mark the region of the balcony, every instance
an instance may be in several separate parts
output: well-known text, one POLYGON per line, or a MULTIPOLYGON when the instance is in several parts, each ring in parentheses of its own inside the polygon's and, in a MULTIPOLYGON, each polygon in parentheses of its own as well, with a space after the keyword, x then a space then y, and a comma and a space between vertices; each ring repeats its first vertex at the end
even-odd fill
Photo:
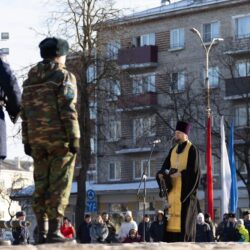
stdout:
POLYGON ((240 99, 246 97, 250 94, 250 77, 241 77, 237 78, 225 79, 225 87, 226 91, 225 95, 225 99, 240 99))
POLYGON ((125 110, 137 110, 141 109, 150 108, 153 106, 157 105, 157 93, 151 92, 147 92, 149 93, 144 93, 139 95, 135 95, 121 96, 119 97, 117 105, 118 105, 118 109, 125 110))
POLYGON ((158 48, 157 46, 149 45, 151 46, 135 47, 123 49, 120 49, 118 53, 118 64, 122 69, 137 68, 157 67, 158 57, 158 48))
POLYGON ((225 38, 225 44, 227 44, 229 49, 223 53, 236 57, 239 56, 246 55, 250 55, 250 49, 249 45, 250 41, 250 36, 248 37, 238 37, 236 36, 235 38, 231 37, 225 38))

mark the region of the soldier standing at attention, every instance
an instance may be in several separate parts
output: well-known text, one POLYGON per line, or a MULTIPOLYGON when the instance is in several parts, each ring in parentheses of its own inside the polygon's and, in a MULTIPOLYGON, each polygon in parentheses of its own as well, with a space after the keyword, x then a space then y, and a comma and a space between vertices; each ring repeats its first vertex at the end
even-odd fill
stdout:
POLYGON ((67 41, 55 37, 44 39, 39 45, 42 62, 40 62, 29 71, 28 78, 23 85, 22 106, 21 110, 22 124, 22 132, 24 148, 26 154, 32 156, 34 160, 34 175, 35 189, 32 199, 32 204, 34 212, 36 216, 39 235, 38 240, 38 244, 47 243, 56 243, 69 241, 60 232, 60 227, 69 198, 73 176, 76 154, 79 148, 79 143, 80 133, 76 108, 77 92, 76 80, 74 75, 68 71, 65 67, 66 56, 68 52, 69 48, 67 41), (48 234, 46 234, 46 225, 47 219, 49 224, 48 234))

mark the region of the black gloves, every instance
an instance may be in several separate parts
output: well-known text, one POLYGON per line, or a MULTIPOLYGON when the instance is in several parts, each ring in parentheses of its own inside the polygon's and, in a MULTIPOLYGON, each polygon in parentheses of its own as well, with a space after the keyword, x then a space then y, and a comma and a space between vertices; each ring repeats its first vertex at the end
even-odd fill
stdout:
POLYGON ((74 154, 76 154, 79 150, 80 144, 80 140, 77 138, 73 139, 71 139, 69 143, 69 151, 74 154))
POLYGON ((26 154, 30 156, 31 156, 31 150, 32 152, 30 144, 24 144, 24 148, 25 154, 26 154))

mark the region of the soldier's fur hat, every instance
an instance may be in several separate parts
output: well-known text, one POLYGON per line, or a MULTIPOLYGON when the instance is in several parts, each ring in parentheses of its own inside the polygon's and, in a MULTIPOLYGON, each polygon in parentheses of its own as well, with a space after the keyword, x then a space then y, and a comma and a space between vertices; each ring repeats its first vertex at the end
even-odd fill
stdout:
POLYGON ((54 58, 60 56, 67 55, 67 54, 69 50, 69 45, 67 41, 63 39, 52 37, 48 38, 46 38, 40 42, 39 46, 40 50, 40 54, 42 58, 46 59, 47 58, 54 58))

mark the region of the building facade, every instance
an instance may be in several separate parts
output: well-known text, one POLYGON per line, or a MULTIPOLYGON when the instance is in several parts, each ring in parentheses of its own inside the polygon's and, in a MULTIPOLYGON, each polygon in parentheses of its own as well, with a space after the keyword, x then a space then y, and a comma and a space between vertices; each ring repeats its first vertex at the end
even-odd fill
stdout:
MULTIPOLYGON (((206 145, 207 89, 204 83, 205 73, 205 57, 204 50, 198 37, 189 30, 195 27, 200 33, 205 46, 209 46, 214 38, 224 38, 223 42, 215 43, 211 50, 208 70, 210 86, 210 98, 213 120, 212 135, 214 195, 215 219, 221 219, 221 205, 220 164, 220 117, 224 114, 226 123, 235 120, 235 143, 237 168, 243 179, 247 180, 246 175, 249 162, 249 149, 245 146, 249 143, 250 107, 249 103, 250 85, 249 77, 250 71, 250 3, 246 0, 185 0, 164 5, 125 17, 110 24, 110 28, 98 35, 106 40, 106 47, 102 48, 100 56, 105 56, 109 58, 111 63, 117 65, 117 70, 113 72, 112 78, 102 82, 106 91, 99 92, 96 105, 98 110, 97 117, 98 130, 97 141, 97 183, 91 187, 97 193, 98 210, 113 213, 132 210, 137 218, 141 216, 143 208, 143 189, 144 182, 140 186, 140 182, 146 175, 146 212, 153 214, 155 210, 163 207, 165 202, 158 197, 159 190, 155 181, 155 174, 160 168, 172 145, 175 126, 177 120, 182 119, 189 121, 194 125, 190 137, 191 141, 199 148, 201 160, 202 180, 199 191, 199 197, 203 210, 205 206, 204 180, 206 175, 205 155, 206 145), (155 144, 154 141, 162 143, 155 144)), ((239 178, 239 209, 249 208, 249 198, 244 184, 239 178)))

